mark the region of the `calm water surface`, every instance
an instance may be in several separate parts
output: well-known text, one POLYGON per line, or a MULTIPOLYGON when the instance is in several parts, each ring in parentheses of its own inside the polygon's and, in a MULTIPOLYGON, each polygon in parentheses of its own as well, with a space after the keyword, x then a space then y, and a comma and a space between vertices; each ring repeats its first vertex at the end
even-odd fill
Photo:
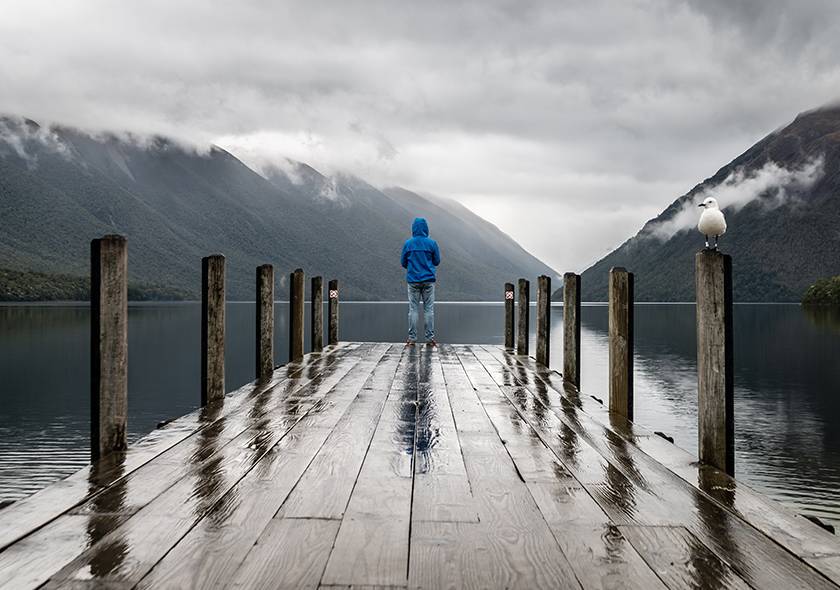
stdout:
MULTIPOLYGON (((735 305, 735 354, 736 470, 738 477, 795 509, 840 525, 840 428, 835 427, 840 413, 840 313, 809 313, 794 305, 735 305)), ((77 470, 87 462, 89 438, 89 312, 85 305, 0 305, 0 500, 16 500, 77 470)), ((196 407, 199 399, 199 304, 132 304, 129 319, 129 427, 132 440, 152 430, 159 421, 183 415, 196 407)), ((635 321, 636 418, 638 423, 673 436, 678 445, 696 454, 696 349, 693 304, 637 305, 635 321)), ((437 303, 438 340, 453 343, 502 343, 503 307, 495 304, 437 303)), ((406 305, 392 303, 342 303, 341 334, 343 340, 403 341, 406 305)), ((593 304, 582 309, 582 392, 607 399, 607 307, 593 304)), ((254 366, 253 303, 230 303, 227 310, 226 385, 230 390, 251 380, 254 366)), ((276 361, 286 360, 287 305, 276 305, 276 361)), ((562 367, 562 307, 553 307, 552 366, 562 367)))

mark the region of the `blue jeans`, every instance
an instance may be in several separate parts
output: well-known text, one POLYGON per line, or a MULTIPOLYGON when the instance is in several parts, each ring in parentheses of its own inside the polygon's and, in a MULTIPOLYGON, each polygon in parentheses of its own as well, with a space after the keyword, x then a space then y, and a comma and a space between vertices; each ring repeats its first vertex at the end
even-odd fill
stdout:
POLYGON ((408 336, 410 341, 417 341, 417 325, 420 301, 422 300, 424 312, 425 336, 426 341, 434 339, 434 301, 435 283, 408 283, 408 294, 409 308, 408 317, 409 327, 408 336))

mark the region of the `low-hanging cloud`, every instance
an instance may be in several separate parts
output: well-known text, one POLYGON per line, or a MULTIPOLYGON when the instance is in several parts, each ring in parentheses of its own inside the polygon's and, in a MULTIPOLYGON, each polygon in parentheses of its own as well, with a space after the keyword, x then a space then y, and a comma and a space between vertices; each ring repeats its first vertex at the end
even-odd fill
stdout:
POLYGON ((5 152, 10 152, 27 162, 29 167, 37 167, 37 154, 32 152, 31 146, 36 145, 67 158, 71 157, 69 147, 64 143, 54 129, 44 126, 40 126, 31 121, 18 117, 8 116, 0 116, 0 157, 5 152))
POLYGON ((759 170, 750 170, 745 167, 736 168, 720 183, 709 187, 705 187, 683 200, 680 209, 668 219, 650 224, 642 230, 642 235, 666 241, 678 233, 696 226, 699 217, 698 205, 710 196, 717 200, 720 208, 737 212, 750 203, 757 201, 766 209, 773 209, 787 202, 803 191, 810 189, 824 174, 824 156, 820 155, 808 160, 798 167, 786 168, 773 161, 766 162, 759 170))
POLYGON ((456 198, 493 222, 555 268, 578 271, 627 238, 671 200, 799 112, 837 98, 840 85, 840 4, 832 0, 743 0, 645 0, 640 2, 523 0, 304 2, 295 1, 218 3, 203 0, 115 2, 104 0, 3 0, 0 25, 0 113, 18 113, 43 123, 56 122, 94 131, 128 130, 146 137, 159 134, 201 144, 215 143, 256 168, 284 157, 305 162, 327 175, 346 170, 382 187, 396 185, 456 198))

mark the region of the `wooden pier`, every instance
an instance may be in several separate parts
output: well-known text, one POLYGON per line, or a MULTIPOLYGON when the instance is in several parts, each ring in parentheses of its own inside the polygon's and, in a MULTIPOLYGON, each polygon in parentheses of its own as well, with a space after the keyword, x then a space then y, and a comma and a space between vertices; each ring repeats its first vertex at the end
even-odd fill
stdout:
POLYGON ((126 451, 111 453, 81 472, 0 512, 0 588, 147 588, 338 588, 378 586, 404 588, 837 588, 840 581, 840 540, 712 467, 700 467, 694 458, 665 440, 626 421, 531 359, 494 346, 443 345, 437 349, 378 343, 340 343, 275 370, 270 381, 250 384, 153 432, 126 451))
POLYGON ((697 254, 699 460, 666 439, 633 423, 633 275, 622 268, 610 271, 609 403, 580 391, 580 276, 564 276, 564 375, 550 369, 550 277, 538 278, 536 359, 528 356, 529 280, 519 279, 519 300, 514 306, 514 284, 504 286, 504 345, 411 346, 339 341, 339 289, 337 280, 328 281, 327 346, 323 345, 323 279, 312 277, 310 299, 312 351, 304 354, 305 274, 300 268, 290 275, 289 363, 274 366, 274 269, 268 264, 256 269, 255 382, 224 394, 225 258, 217 254, 202 260, 201 409, 161 426, 131 446, 126 445, 127 395, 127 251, 124 237, 107 236, 92 243, 91 406, 91 466, 0 511, 0 588, 333 588, 755 588, 840 588, 840 539, 734 479, 731 260, 714 250, 697 254))

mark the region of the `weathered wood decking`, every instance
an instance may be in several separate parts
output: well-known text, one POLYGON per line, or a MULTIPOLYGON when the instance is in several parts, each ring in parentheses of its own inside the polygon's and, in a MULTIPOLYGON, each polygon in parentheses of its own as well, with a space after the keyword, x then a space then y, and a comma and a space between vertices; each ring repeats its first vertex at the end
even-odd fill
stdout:
POLYGON ((712 468, 698 467, 694 457, 609 411, 595 399, 563 386, 559 374, 493 346, 442 346, 436 350, 385 344, 343 343, 276 370, 268 384, 251 385, 158 430, 120 454, 112 454, 79 473, 0 512, 0 587, 213 588, 395 587, 572 588, 837 588, 840 583, 840 540, 712 468))

